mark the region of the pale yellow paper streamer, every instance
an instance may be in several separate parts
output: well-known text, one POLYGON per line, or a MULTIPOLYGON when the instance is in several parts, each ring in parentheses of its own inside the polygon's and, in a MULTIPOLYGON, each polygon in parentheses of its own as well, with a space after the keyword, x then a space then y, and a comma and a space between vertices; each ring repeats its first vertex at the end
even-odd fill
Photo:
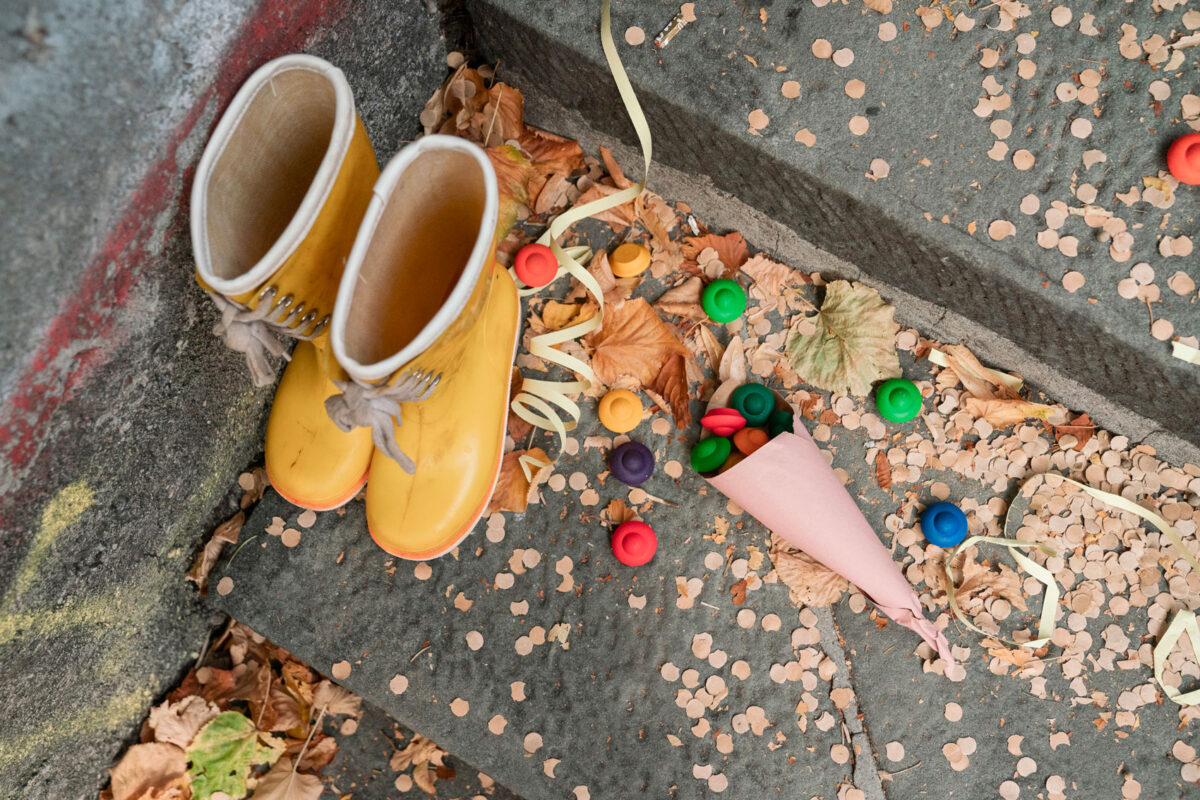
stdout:
MULTIPOLYGON (((581 337, 599 328, 603 320, 604 302, 602 289, 579 259, 590 256, 588 248, 564 248, 556 241, 576 222, 635 199, 643 193, 652 158, 651 136, 648 124, 619 57, 611 32, 610 0, 602 3, 601 40, 606 59, 626 110, 637 133, 644 160, 643 177, 637 184, 608 196, 568 210, 553 220, 538 242, 550 246, 560 265, 556 278, 566 272, 578 280, 598 303, 599 309, 593 317, 564 329, 535 336, 530 343, 530 353, 548 362, 575 372, 579 379, 572 381, 552 381, 525 377, 520 392, 512 399, 511 408, 520 418, 536 427, 557 432, 561 449, 565 444, 567 431, 576 428, 580 415, 580 407, 569 395, 586 391, 596 378, 590 365, 554 347, 559 344, 581 337), (554 406, 561 410, 570 421, 566 422, 554 406)), ((521 460, 526 476, 530 477, 529 464, 521 460)))
MULTIPOLYGON (((945 559, 946 589, 951 610, 962 623, 973 630, 987 636, 992 635, 973 624, 959 608, 955 598, 956 586, 951 573, 950 565, 960 552, 978 542, 998 544, 1012 549, 1014 558, 1021 567, 1047 586, 1037 631, 1037 638, 1029 642, 1004 641, 1026 647, 1037 647, 1049 640, 1054 631, 1054 617, 1060 593, 1057 583, 1047 570, 1016 550, 1022 547, 1036 547, 1047 553, 1047 546, 1039 543, 1008 539, 1011 505, 1004 518, 1003 537, 971 537, 952 550, 945 559)), ((1200 563, 1185 546, 1180 536, 1168 522, 1157 514, 1121 496, 1100 490, 1056 473, 1040 473, 1027 479, 1018 489, 1018 496, 1032 482, 1052 475, 1082 490, 1090 496, 1110 506, 1135 515, 1149 522, 1161 532, 1196 572, 1200 575, 1200 563)), ((1185 610, 1178 612, 1154 650, 1155 674, 1160 684, 1171 699, 1184 706, 1200 702, 1200 689, 1181 695, 1178 691, 1164 685, 1161 678, 1162 664, 1184 629, 1188 631, 1198 660, 1200 660, 1200 637, 1194 613, 1185 610)))
POLYGON ((1153 650, 1155 677, 1167 698, 1181 705, 1194 705, 1200 702, 1200 688, 1182 694, 1178 688, 1169 686, 1163 681, 1163 672, 1166 660, 1182 633, 1188 633, 1195 659, 1200 662, 1200 629, 1194 612, 1185 609, 1177 612, 1153 650))
POLYGON ((1172 355, 1177 358, 1191 364, 1195 364, 1200 365, 1200 351, 1196 348, 1176 340, 1172 342, 1172 355))

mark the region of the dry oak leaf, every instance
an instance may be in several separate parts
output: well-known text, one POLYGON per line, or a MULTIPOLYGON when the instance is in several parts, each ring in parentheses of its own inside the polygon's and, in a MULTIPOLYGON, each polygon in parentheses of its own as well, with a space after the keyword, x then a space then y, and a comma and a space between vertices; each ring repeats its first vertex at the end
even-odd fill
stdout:
POLYGON ((779 579, 788 586, 791 599, 796 605, 817 607, 832 605, 850 585, 848 580, 817 561, 772 532, 769 555, 779 579))
POLYGON ((786 348, 792 367, 801 379, 821 389, 861 396, 868 394, 875 381, 897 377, 902 375, 895 346, 895 336, 900 327, 894 320, 894 308, 884 302, 876 290, 865 285, 837 279, 827 286, 824 302, 816 316, 801 318, 792 329, 786 348), (804 322, 816 326, 812 333, 803 333, 804 322))
POLYGON ((186 792, 188 759, 184 750, 173 744, 161 742, 134 745, 125 753, 120 762, 110 769, 112 800, 164 800, 172 796, 171 792, 182 784, 184 793, 176 795, 181 798, 191 796, 186 792))
POLYGON ((148 724, 153 733, 155 741, 173 744, 181 748, 186 748, 200 729, 210 720, 220 713, 218 707, 199 696, 192 695, 173 703, 165 701, 159 706, 152 708, 149 715, 148 724))
POLYGON ((295 772, 291 758, 285 756, 280 758, 264 776, 258 780, 251 800, 315 800, 320 797, 324 785, 317 775, 295 772))
POLYGON ((731 279, 749 258, 748 246, 743 236, 737 231, 725 235, 707 234, 700 236, 685 237, 682 246, 683 254, 691 263, 693 269, 701 252, 710 247, 714 249, 726 270, 720 277, 731 279))
POLYGON ((523 512, 527 507, 530 498, 538 485, 548 478, 552 469, 551 460, 541 448, 534 448, 527 450, 517 450, 504 454, 496 485, 487 509, 485 515, 501 511, 523 512), (542 462, 547 466, 538 467, 532 482, 526 478, 520 459, 525 455, 542 462))

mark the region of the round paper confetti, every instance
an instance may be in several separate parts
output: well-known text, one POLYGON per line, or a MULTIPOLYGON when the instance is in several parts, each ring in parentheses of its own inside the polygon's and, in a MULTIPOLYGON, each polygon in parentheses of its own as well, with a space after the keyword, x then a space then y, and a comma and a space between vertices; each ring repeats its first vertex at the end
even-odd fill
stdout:
POLYGON ((1070 271, 1063 276, 1062 283, 1067 292, 1073 293, 1077 291, 1085 285, 1085 278, 1083 274, 1077 271, 1070 271))
POLYGON ((473 630, 466 634, 466 642, 469 648, 473 651, 478 651, 482 646, 484 642, 484 637, 479 631, 473 630))
POLYGON ((489 731, 495 735, 501 735, 507 726, 507 720, 501 714, 496 714, 489 720, 488 727, 489 731))
POLYGON ((216 589, 217 593, 222 596, 226 596, 231 593, 234 587, 234 582, 232 578, 228 576, 224 576, 217 582, 216 589))
POLYGON ((349 677, 351 670, 351 664, 347 661, 343 660, 332 664, 330 675, 336 680, 343 680, 349 677))
POLYGON ((543 743, 542 737, 539 733, 531 732, 524 737, 523 744, 525 750, 530 753, 534 753, 542 747, 543 743))
POLYGON ((850 118, 848 128, 855 136, 862 136, 869 130, 869 121, 865 116, 857 115, 850 118))
POLYGON ((769 118, 767 114, 760 109, 754 109, 748 116, 748 121, 751 128, 758 130, 766 127, 769 123, 769 118))
POLYGON ((833 51, 832 45, 826 39, 818 39, 813 42, 812 49, 813 55, 821 59, 831 58, 833 51))
POLYGON ((866 87, 864 82, 858 79, 852 79, 845 84, 844 92, 850 97, 856 99, 863 97, 866 87))
POLYGON ((788 80, 783 83, 781 87, 781 92, 782 96, 789 99, 793 99, 799 97, 801 92, 801 87, 799 82, 794 80, 788 80))
POLYGON ((458 717, 463 717, 469 712, 469 702, 461 698, 455 698, 450 704, 450 708, 453 714, 458 717))
POLYGON ((632 46, 637 46, 644 43, 646 35, 643 29, 637 26, 630 26, 625 33, 625 39, 628 44, 632 46))
POLYGON ((402 694, 407 690, 409 682, 406 676, 397 673, 389 682, 389 688, 392 693, 398 695, 402 694))
POLYGON ((852 64, 855 56, 852 50, 848 48, 843 48, 836 51, 832 54, 832 59, 836 66, 845 68, 852 64))
POLYGON ((1028 170, 1034 166, 1035 158, 1031 152, 1024 149, 1014 151, 1013 158, 1013 163, 1016 168, 1023 171, 1028 170))
POLYGON ((287 547, 292 548, 296 547, 300 543, 301 537, 300 531, 290 528, 286 528, 281 535, 281 542, 287 547))

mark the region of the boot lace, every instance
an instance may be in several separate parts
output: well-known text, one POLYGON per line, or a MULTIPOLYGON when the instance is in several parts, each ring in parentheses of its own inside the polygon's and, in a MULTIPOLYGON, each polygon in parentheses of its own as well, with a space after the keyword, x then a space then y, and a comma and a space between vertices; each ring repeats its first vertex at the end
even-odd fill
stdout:
POLYGON ((408 474, 415 473, 415 463, 400 448, 395 439, 395 426, 402 424, 401 403, 423 401, 431 395, 440 381, 441 375, 427 370, 410 371, 393 384, 365 385, 352 380, 333 382, 342 392, 325 399, 326 413, 339 429, 347 433, 357 427, 371 427, 375 447, 393 460, 408 474))
POLYGON ((254 385, 261 387, 273 383, 277 372, 267 356, 280 357, 290 361, 287 345, 276 336, 276 332, 284 336, 301 340, 310 340, 321 334, 329 324, 328 314, 317 323, 318 312, 314 309, 305 313, 304 302, 296 304, 291 294, 277 300, 278 287, 272 286, 260 292, 255 308, 248 308, 233 300, 213 291, 207 292, 222 315, 213 328, 213 333, 223 340, 228 347, 244 354, 254 385))

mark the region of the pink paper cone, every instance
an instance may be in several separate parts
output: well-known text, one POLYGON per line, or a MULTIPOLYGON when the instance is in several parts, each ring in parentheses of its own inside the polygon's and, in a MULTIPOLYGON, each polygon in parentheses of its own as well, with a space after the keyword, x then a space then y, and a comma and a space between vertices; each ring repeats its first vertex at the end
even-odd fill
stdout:
POLYGON ((728 471, 707 480, 780 537, 849 580, 894 621, 920 635, 950 667, 954 662, 945 635, 925 617, 915 592, 826 461, 797 415, 794 420, 795 433, 781 433, 728 471))

